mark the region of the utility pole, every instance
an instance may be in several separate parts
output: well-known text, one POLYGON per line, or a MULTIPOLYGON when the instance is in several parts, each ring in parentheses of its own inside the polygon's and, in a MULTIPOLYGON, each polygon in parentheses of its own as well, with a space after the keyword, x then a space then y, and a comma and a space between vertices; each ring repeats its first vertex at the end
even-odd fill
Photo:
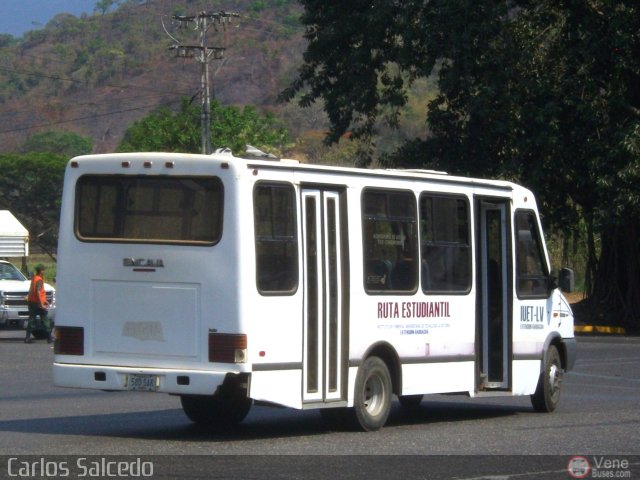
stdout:
POLYGON ((201 64, 201 132, 202 154, 212 154, 211 135, 210 85, 209 70, 209 60, 218 60, 223 58, 225 47, 207 45, 207 30, 212 27, 217 30, 220 26, 224 31, 233 17, 239 17, 239 13, 229 12, 203 12, 189 16, 175 15, 171 17, 184 25, 193 24, 199 33, 200 45, 185 45, 178 43, 171 46, 170 50, 177 50, 177 57, 194 58, 201 64))

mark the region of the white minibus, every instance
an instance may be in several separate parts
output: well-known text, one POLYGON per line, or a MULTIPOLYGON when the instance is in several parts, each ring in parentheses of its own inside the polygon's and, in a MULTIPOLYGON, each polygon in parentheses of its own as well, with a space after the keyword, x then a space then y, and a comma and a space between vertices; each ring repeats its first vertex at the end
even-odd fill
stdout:
POLYGON ((573 367, 576 354, 572 312, 558 285, 570 289, 574 274, 566 268, 553 277, 533 193, 513 183, 452 176, 436 171, 364 169, 311 165, 289 160, 237 157, 225 149, 210 155, 149 153, 91 155, 73 158, 66 168, 59 232, 54 384, 66 387, 157 392, 177 395, 188 418, 199 424, 229 427, 245 418, 253 402, 303 409, 319 409, 328 421, 349 421, 362 430, 377 430, 385 424, 395 394, 403 406, 416 406, 425 394, 465 394, 471 397, 530 395, 535 410, 551 412, 558 404, 563 373, 573 367))

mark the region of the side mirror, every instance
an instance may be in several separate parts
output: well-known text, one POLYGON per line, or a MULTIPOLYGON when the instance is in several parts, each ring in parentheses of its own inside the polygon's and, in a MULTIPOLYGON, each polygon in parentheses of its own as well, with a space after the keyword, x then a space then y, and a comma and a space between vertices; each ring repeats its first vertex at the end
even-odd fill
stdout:
POLYGON ((570 293, 575 290, 575 273, 572 269, 566 268, 562 268, 559 273, 559 284, 560 288, 563 292, 570 293))

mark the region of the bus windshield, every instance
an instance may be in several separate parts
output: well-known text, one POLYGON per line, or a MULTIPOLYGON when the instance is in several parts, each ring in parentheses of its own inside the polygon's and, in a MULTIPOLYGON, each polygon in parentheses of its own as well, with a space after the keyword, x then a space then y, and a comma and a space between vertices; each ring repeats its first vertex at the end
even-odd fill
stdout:
POLYGON ((107 175, 85 175, 77 182, 75 227, 77 237, 83 241, 106 241, 140 243, 187 243, 212 245, 219 241, 222 230, 223 204, 223 185, 218 177, 119 176, 107 175))

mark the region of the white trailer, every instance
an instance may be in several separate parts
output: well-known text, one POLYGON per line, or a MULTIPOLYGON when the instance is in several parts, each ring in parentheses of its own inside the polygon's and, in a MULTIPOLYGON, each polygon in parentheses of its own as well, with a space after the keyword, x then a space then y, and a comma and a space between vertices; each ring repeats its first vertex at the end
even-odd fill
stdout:
POLYGON ((28 257, 29 253, 29 232, 9 210, 0 210, 0 258, 7 258, 28 257))

